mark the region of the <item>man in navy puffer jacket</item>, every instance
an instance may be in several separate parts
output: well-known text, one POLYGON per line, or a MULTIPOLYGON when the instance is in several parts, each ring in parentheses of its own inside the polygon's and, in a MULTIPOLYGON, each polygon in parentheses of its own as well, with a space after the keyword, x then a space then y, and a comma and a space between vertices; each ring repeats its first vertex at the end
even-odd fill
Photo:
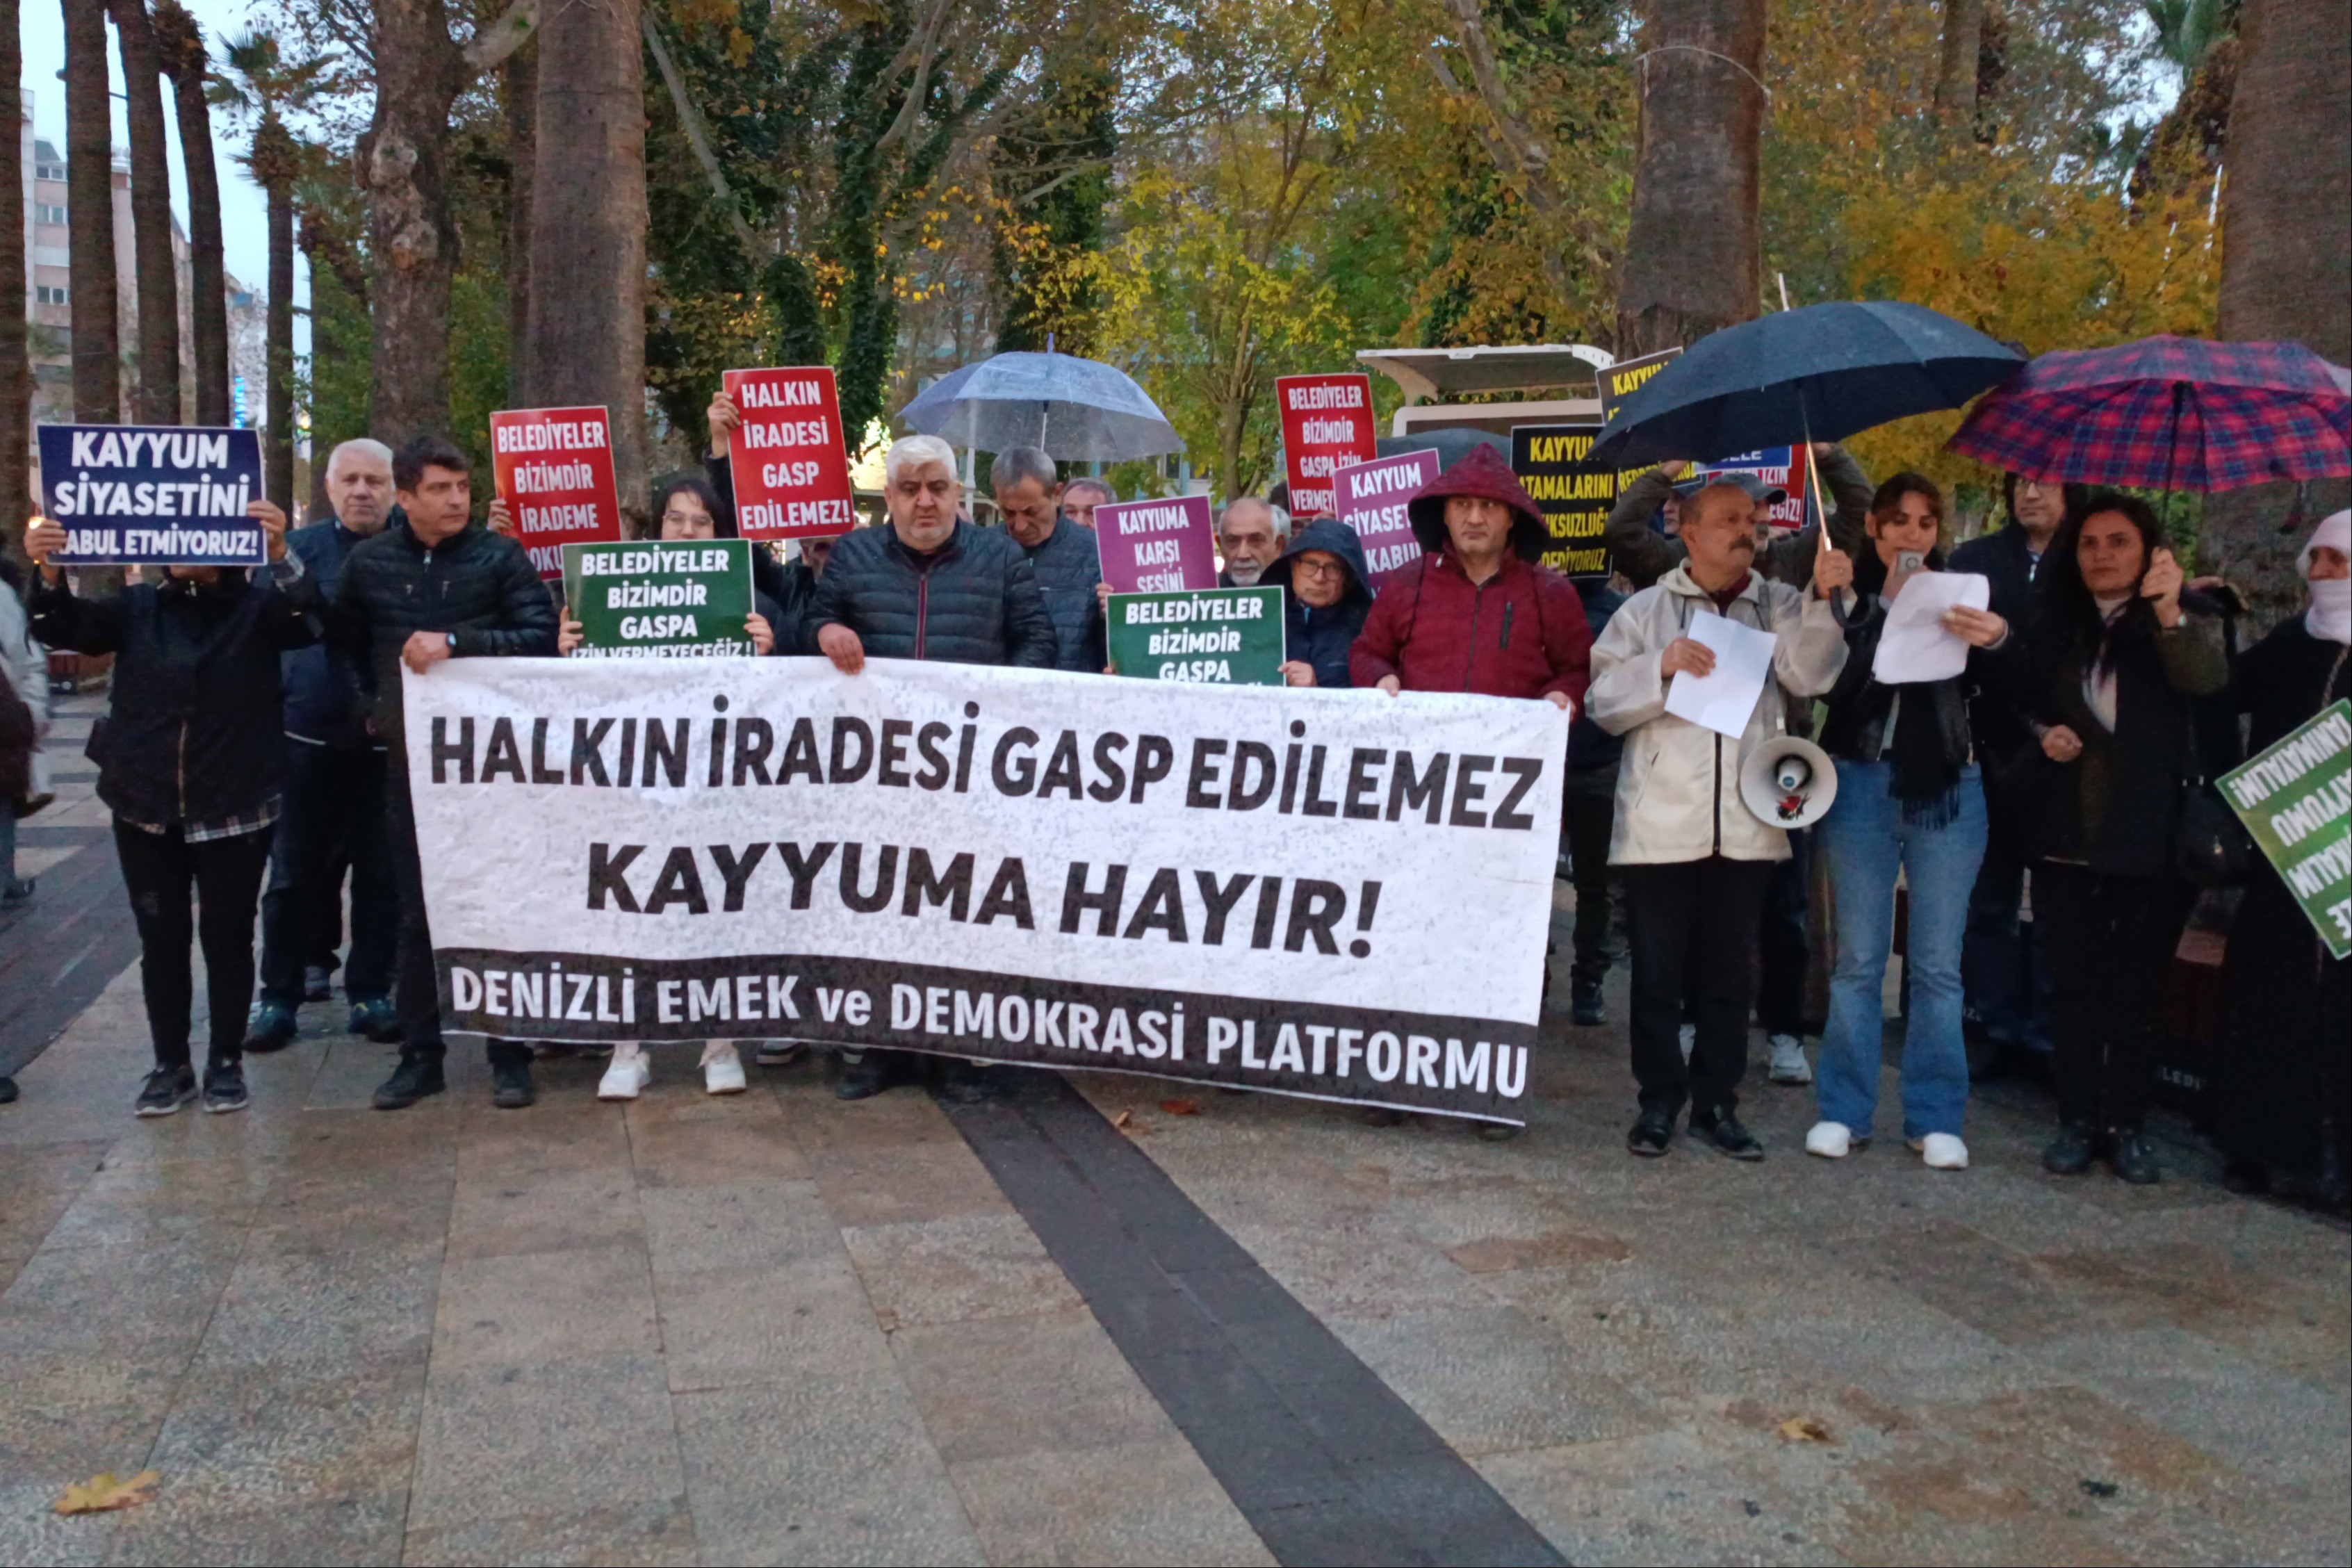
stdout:
POLYGON ((990 480, 1005 531, 1016 541, 1029 559, 1045 609, 1057 635, 1055 668, 1098 675, 1107 666, 1103 615, 1096 589, 1101 579, 1099 552, 1095 533, 1060 517, 1062 487, 1054 459, 1037 447, 1012 447, 994 456, 990 480))
POLYGON ((1286 589, 1286 682, 1293 687, 1349 688, 1349 653, 1368 617, 1374 597, 1360 542, 1353 528, 1330 517, 1318 517, 1295 531, 1279 557, 1264 571, 1257 583, 1286 589))

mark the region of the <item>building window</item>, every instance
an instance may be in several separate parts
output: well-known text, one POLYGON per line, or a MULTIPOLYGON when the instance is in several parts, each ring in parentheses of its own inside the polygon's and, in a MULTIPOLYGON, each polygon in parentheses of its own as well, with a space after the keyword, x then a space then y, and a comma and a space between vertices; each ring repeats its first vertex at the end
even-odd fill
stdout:
POLYGON ((63 181, 68 178, 66 165, 55 163, 36 163, 36 177, 39 179, 63 181))
POLYGON ((48 224, 64 225, 68 220, 66 206, 44 203, 36 203, 37 221, 48 224))
POLYGON ((63 306, 68 303, 68 289, 64 287, 43 284, 36 286, 37 304, 56 305, 63 306))

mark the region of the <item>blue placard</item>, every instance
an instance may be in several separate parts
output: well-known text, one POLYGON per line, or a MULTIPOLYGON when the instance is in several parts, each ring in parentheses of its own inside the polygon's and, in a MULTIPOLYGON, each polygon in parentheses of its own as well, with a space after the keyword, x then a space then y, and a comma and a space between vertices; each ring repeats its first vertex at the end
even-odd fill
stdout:
POLYGON ((45 515, 67 530, 68 548, 55 559, 68 564, 156 564, 258 566, 266 561, 266 540, 257 523, 245 514, 247 503, 264 495, 257 431, 235 428, 44 424, 37 430, 45 515))

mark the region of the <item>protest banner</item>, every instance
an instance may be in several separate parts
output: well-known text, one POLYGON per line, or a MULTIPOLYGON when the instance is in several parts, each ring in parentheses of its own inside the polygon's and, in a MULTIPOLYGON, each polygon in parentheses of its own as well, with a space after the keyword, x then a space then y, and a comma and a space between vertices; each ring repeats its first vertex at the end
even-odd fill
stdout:
POLYGON ((1716 475, 1734 472, 1750 474, 1766 484, 1783 488, 1787 493, 1786 499, 1768 510, 1769 522, 1775 531, 1795 531, 1804 526, 1806 519, 1808 473, 1806 464, 1811 455, 1798 447, 1780 447, 1738 454, 1701 465, 1685 479, 1685 483, 1716 475))
POLYGON ((564 544, 620 541, 623 535, 606 408, 595 406, 497 411, 489 415, 494 486, 498 496, 507 503, 520 540, 543 580, 561 576, 564 544))
POLYGON ((2252 836, 2336 960, 2352 956, 2352 703, 2338 701, 2242 765, 2217 779, 2224 797, 2252 836))
POLYGON ((570 618, 581 624, 583 641, 570 657, 587 658, 751 655, 756 651, 745 624, 754 606, 750 542, 740 540, 575 544, 563 546, 564 597, 570 618))
POLYGON ((833 369, 824 366, 727 370, 723 374, 724 389, 736 405, 742 421, 730 438, 730 465, 740 538, 760 541, 834 537, 856 525, 856 505, 833 369))
POLYGON ((1619 490, 1619 472, 1613 465, 1591 463, 1590 454, 1600 426, 1589 425, 1514 426, 1510 466, 1541 512, 1550 539, 1541 562, 1581 582, 1605 579, 1611 568, 1603 535, 1619 490))
POLYGON ((1369 376, 1359 373, 1276 377, 1276 385, 1286 464, 1289 512, 1298 521, 1335 511, 1333 475, 1343 466, 1371 461, 1378 456, 1376 426, 1369 376))
POLYGON ((1109 664, 1116 673, 1146 679, 1218 685, 1281 685, 1286 631, 1281 588, 1269 586, 1152 595, 1111 595, 1106 622, 1109 664))
POLYGON ((1335 515, 1356 531, 1363 546, 1372 589, 1376 593, 1390 578, 1412 568, 1423 553, 1406 516, 1406 499, 1441 471, 1442 464, 1435 449, 1423 450, 1343 466, 1334 474, 1335 515))
POLYGON ((1420 692, 1370 701, 1359 693, 1107 680, 1056 672, 874 659, 855 678, 815 660, 678 660, 657 681, 605 662, 485 658, 444 661, 404 686, 410 776, 443 1013, 449 1030, 520 1039, 663 1041, 774 1036, 1048 1067, 1099 1069, 1520 1123, 1542 993, 1569 717, 1549 704, 1420 692))
POLYGON ((1683 351, 1678 345, 1654 353, 1617 362, 1614 365, 1595 372, 1595 386, 1603 422, 1612 418, 1624 401, 1683 351))
POLYGON ((61 565, 158 564, 258 566, 268 559, 265 535, 245 509, 264 494, 257 432, 234 428, 42 424, 37 430, 44 515, 66 529, 68 548, 54 558, 61 565))
POLYGON ((1208 589, 1217 585, 1212 504, 1206 495, 1101 504, 1094 509, 1094 525, 1103 581, 1116 593, 1143 593, 1208 589))

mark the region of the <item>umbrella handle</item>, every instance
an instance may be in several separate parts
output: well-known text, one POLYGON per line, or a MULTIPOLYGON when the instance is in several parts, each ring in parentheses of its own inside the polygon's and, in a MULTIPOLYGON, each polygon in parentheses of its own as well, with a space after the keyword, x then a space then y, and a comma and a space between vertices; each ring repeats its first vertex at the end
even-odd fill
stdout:
MULTIPOLYGON (((1798 391, 1801 427, 1805 437, 1803 456, 1811 503, 1821 531, 1817 538, 1817 552, 1830 546, 1829 516, 1822 496, 1820 479, 1810 435, 1810 421, 1801 384, 1798 391)), ((1848 609, 1838 589, 1823 595, 1829 604, 1835 622, 1843 628, 1853 626, 1862 605, 1858 595, 1853 595, 1853 610, 1848 609)))

